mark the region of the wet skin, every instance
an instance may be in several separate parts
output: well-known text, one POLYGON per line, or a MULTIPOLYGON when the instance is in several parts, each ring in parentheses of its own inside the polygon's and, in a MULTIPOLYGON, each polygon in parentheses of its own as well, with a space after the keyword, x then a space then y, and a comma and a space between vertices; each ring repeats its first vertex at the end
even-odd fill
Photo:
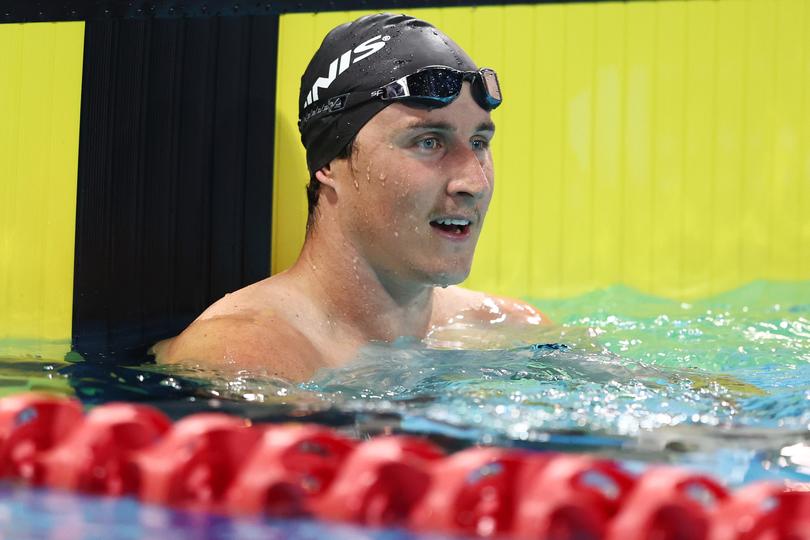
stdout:
POLYGON ((155 346, 159 361, 195 363, 210 367, 254 370, 296 381, 306 380, 320 367, 333 367, 348 362, 362 345, 372 341, 389 341, 405 336, 421 339, 460 314, 479 325, 539 326, 549 321, 529 304, 456 287, 469 273, 475 248, 493 191, 494 175, 489 143, 495 132, 489 113, 476 104, 466 82, 460 96, 446 107, 429 110, 398 103, 386 107, 358 132, 350 159, 336 159, 315 173, 322 184, 315 222, 297 261, 291 269, 227 295, 210 307, 178 337, 155 346))

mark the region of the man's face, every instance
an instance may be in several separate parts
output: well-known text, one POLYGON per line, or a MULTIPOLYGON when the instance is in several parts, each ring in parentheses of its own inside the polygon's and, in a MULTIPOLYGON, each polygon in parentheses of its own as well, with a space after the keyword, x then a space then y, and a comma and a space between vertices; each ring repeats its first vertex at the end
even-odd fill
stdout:
POLYGON ((396 103, 387 107, 366 124, 357 134, 352 159, 334 161, 340 223, 345 233, 382 279, 409 280, 431 285, 448 285, 460 282, 469 274, 475 247, 493 191, 494 175, 489 143, 495 131, 488 112, 482 109, 471 96, 469 83, 465 82, 460 96, 449 106, 427 110, 396 103))

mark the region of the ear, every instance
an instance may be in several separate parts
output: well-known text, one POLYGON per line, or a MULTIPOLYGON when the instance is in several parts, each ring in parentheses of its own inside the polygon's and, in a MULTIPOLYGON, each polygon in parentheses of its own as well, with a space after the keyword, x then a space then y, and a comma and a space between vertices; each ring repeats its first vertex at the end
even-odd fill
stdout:
POLYGON ((332 167, 332 161, 330 163, 322 167, 315 172, 315 178, 323 184, 329 186, 333 189, 337 188, 336 187, 336 183, 334 175, 334 171, 332 167))

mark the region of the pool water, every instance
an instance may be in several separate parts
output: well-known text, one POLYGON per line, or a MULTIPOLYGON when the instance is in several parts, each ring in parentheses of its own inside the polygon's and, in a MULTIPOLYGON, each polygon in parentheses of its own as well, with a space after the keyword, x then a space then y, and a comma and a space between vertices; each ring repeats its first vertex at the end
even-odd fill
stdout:
MULTIPOLYGON (((810 424, 810 283, 777 283, 757 282, 732 292, 697 302, 683 303, 643 295, 626 287, 616 287, 564 301, 534 302, 562 325, 548 330, 489 336, 492 341, 512 340, 512 349, 468 351, 419 349, 410 344, 369 346, 351 366, 322 373, 302 388, 350 409, 394 411, 403 416, 405 425, 418 431, 435 430, 474 440, 547 446, 554 444, 580 445, 627 457, 686 463, 720 474, 730 486, 766 477, 810 481, 810 451, 803 446, 810 424), (563 343, 568 347, 548 346, 563 343)), ((464 334, 462 323, 442 333, 446 342, 464 334)))
POLYGON ((293 385, 258 372, 227 373, 193 366, 115 366, 101 358, 55 363, 10 359, 2 361, 3 383, 8 387, 48 388, 74 394, 88 404, 122 399, 152 403, 174 418, 205 410, 222 410, 262 421, 314 421, 328 424, 355 436, 391 432, 424 432, 450 450, 478 443, 545 449, 587 451, 623 460, 628 467, 640 470, 653 461, 681 464, 709 472, 732 488, 759 479, 810 483, 810 283, 757 282, 711 298, 686 303, 649 296, 625 287, 613 287, 566 300, 532 301, 555 321, 555 326, 508 330, 496 322, 488 332, 473 331, 461 318, 432 333, 425 343, 402 340, 393 344, 372 344, 362 350, 355 361, 340 369, 324 370, 304 384, 293 385))

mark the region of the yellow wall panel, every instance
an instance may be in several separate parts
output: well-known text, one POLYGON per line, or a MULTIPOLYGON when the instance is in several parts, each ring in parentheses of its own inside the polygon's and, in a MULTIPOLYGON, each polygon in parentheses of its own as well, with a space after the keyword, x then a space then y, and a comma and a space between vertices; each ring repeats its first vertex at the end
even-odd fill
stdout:
MULTIPOLYGON (((529 183, 523 179, 530 175, 520 171, 530 171, 532 164, 533 141, 531 126, 523 130, 500 130, 497 134, 497 143, 493 151, 502 158, 495 161, 496 173, 494 210, 501 219, 488 220, 487 227, 494 223, 498 228, 497 249, 498 286, 505 294, 518 296, 528 288, 529 279, 527 270, 532 249, 531 228, 525 226, 527 216, 531 215, 533 194, 529 183)), ((501 53, 499 58, 493 58, 486 63, 496 67, 502 85, 511 89, 512 98, 527 104, 531 103, 532 93, 532 74, 525 69, 525 56, 516 51, 534 51, 534 35, 531 18, 533 9, 528 6, 518 6, 513 9, 500 8, 497 18, 491 20, 501 28, 497 34, 491 34, 491 40, 499 39, 503 45, 492 49, 501 53), (506 54, 513 50, 518 54, 506 54)), ((505 108, 496 110, 492 120, 499 126, 524 123, 527 109, 505 108)))
MULTIPOLYGON (((810 118, 810 8, 805 4, 803 23, 802 40, 798 46, 803 46, 802 72, 799 84, 803 84, 802 114, 800 120, 802 126, 800 144, 798 151, 800 158, 800 216, 810 215, 810 168, 810 118)), ((800 275, 810 275, 810 220, 803 219, 799 229, 800 275)))
POLYGON ((710 280, 709 267, 710 247, 709 240, 712 236, 712 212, 714 157, 714 134, 716 127, 715 110, 717 102, 715 84, 715 75, 718 64, 715 49, 716 2, 684 2, 687 20, 686 55, 685 126, 685 141, 682 222, 682 236, 683 248, 681 260, 682 286, 688 296, 702 296, 709 293, 710 280))
POLYGON ((685 147, 684 126, 686 60, 687 14, 678 3, 661 3, 656 5, 655 59, 653 69, 654 89, 652 111, 652 126, 650 183, 652 188, 651 210, 652 218, 651 268, 650 287, 655 290, 662 290, 682 283, 681 267, 671 262, 682 258, 680 211, 684 203, 681 189, 684 182, 684 151, 685 147))
MULTIPOLYGON (((561 256, 563 233, 561 227, 563 213, 560 202, 562 198, 563 157, 565 116, 564 105, 563 56, 557 53, 565 48, 565 8, 561 5, 548 4, 534 7, 535 47, 531 53, 533 59, 532 80, 533 96, 526 115, 532 132, 532 167, 529 174, 513 173, 513 182, 532 183, 531 195, 532 241, 529 262, 529 290, 539 291, 539 295, 553 297, 559 295, 562 285, 562 260, 561 256)), ((478 286, 477 275, 473 272, 470 282, 478 286)), ((505 100, 509 99, 509 89, 504 89, 505 100)), ((496 221, 498 216, 489 216, 489 222, 496 221)), ((505 126, 501 125, 498 129, 503 132, 505 126)), ((494 159, 498 162, 498 154, 494 154, 494 159)))
POLYGON ((739 0, 730 2, 724 7, 722 16, 717 18, 717 58, 722 59, 716 66, 715 107, 715 154, 713 178, 713 202, 709 272, 712 279, 711 290, 721 290, 734 287, 741 282, 741 257, 742 237, 740 223, 742 196, 744 137, 745 76, 746 70, 745 61, 746 35, 746 1, 739 0))
POLYGON ((595 44, 594 103, 593 175, 592 248, 593 280, 595 285, 601 282, 617 283, 621 282, 620 258, 615 255, 621 251, 623 214, 621 210, 623 178, 622 171, 623 161, 622 157, 623 141, 617 134, 621 132, 626 104, 624 99, 625 25, 625 9, 621 3, 601 3, 596 6, 597 15, 595 44))
POLYGON ((774 7, 777 32, 774 82, 775 90, 774 102, 773 169, 771 175, 772 210, 771 223, 771 237, 781 239, 776 242, 770 241, 769 265, 776 279, 787 279, 798 274, 800 256, 799 233, 802 217, 800 213, 801 158, 798 150, 803 126, 795 121, 802 113, 803 86, 797 84, 803 74, 802 63, 806 56, 805 51, 795 45, 802 42, 803 16, 807 2, 803 0, 780 0, 774 7))
MULTIPOLYGON (((518 296, 561 297, 620 282, 647 292, 679 298, 697 297, 733 288, 755 279, 810 279, 810 8, 805 0, 675 0, 658 2, 574 3, 412 10, 413 14, 435 23, 463 46, 479 64, 499 70, 506 103, 492 115, 499 129, 492 147, 496 168, 496 191, 467 286, 518 296)), ((360 12, 324 14, 298 14, 282 16, 280 45, 274 272, 291 265, 304 238, 306 170, 295 124, 299 76, 325 32, 335 24, 357 17, 360 12)))
POLYGON ((640 3, 636 9, 627 10, 626 40, 625 51, 626 55, 624 125, 623 133, 618 132, 623 138, 624 178, 622 211, 625 217, 622 235, 622 250, 616 255, 622 258, 622 282, 644 290, 651 290, 652 260, 652 237, 651 232, 653 224, 652 201, 653 173, 651 155, 654 133, 655 48, 656 40, 655 32, 657 21, 655 3, 640 3))
POLYGON ((774 89, 776 42, 776 20, 773 3, 749 2, 747 17, 746 77, 744 84, 746 89, 744 138, 743 173, 741 189, 743 196, 741 222, 741 230, 745 240, 742 249, 741 266, 748 273, 756 275, 768 275, 769 266, 772 210, 771 205, 770 179, 773 169, 774 103, 775 94, 774 89))
MULTIPOLYGON (((17 143, 20 118, 18 113, 20 90, 16 85, 10 84, 10 75, 20 73, 22 61, 21 53, 22 47, 21 26, 13 25, 0 26, 0 49, 5 53, 0 56, 0 74, 6 75, 0 78, 0 117, 5 118, 0 124, 0 201, 16 201, 16 193, 19 188, 17 178, 18 162, 17 143)), ((3 323, 0 330, 10 325, 13 315, 11 308, 11 287, 17 280, 18 271, 15 271, 13 282, 11 270, 16 246, 12 246, 12 240, 16 240, 17 236, 14 226, 14 208, 10 207, 6 211, 0 212, 0 319, 3 323)))
POLYGON ((0 116, 0 192, 3 207, 0 219, 0 340, 33 338, 63 342, 66 351, 71 333, 71 321, 76 188, 84 24, 80 22, 63 23, 11 24, 0 25, 0 116))
POLYGON ((566 281, 577 284, 575 292, 583 292, 592 288, 592 262, 591 257, 592 225, 593 143, 594 72, 595 4, 576 4, 565 9, 565 40, 563 58, 563 71, 559 76, 563 79, 565 100, 563 112, 566 118, 563 134, 563 174, 566 179, 562 188, 562 197, 559 202, 562 211, 561 232, 561 271, 566 281))

